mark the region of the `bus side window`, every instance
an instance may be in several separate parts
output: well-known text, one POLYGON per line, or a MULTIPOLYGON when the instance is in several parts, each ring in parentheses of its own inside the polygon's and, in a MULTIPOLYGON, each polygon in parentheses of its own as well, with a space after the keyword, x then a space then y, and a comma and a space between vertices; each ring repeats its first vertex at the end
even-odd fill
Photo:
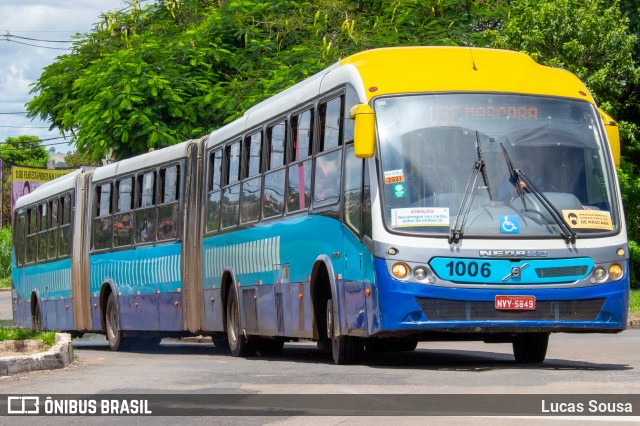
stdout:
POLYGON ((220 204, 222 176, 222 156, 223 150, 221 149, 209 154, 209 180, 207 214, 207 232, 214 232, 218 229, 220 218, 220 204))
POLYGON ((238 182, 240 179, 240 141, 238 141, 233 143, 226 146, 225 149, 224 162, 225 166, 225 180, 224 184, 229 185, 238 182))
POLYGON ((313 109, 309 109, 297 115, 292 117, 291 122, 293 139, 292 142, 292 150, 290 158, 292 162, 304 159, 308 157, 312 154, 313 130, 313 109))
POLYGON ((342 159, 342 150, 338 149, 322 155, 316 158, 313 200, 314 200, 314 206, 320 206, 338 203, 340 196, 341 177, 342 159))
POLYGON ((241 185, 237 182, 240 180, 240 140, 226 146, 223 159, 225 166, 225 179, 228 186, 222 191, 221 210, 221 228, 229 228, 237 225, 239 218, 240 190, 241 185))
POLYGON ((344 203, 343 205, 344 213, 343 217, 346 225, 359 237, 361 231, 363 206, 362 203, 362 184, 363 160, 355 157, 353 144, 346 147, 345 153, 344 172, 344 203))
POLYGON ((58 254, 57 248, 58 240, 59 213, 58 208, 58 198, 54 198, 49 201, 50 225, 48 235, 48 258, 53 259, 57 258, 58 254))
POLYGON ((58 252, 59 257, 67 256, 70 254, 71 228, 71 212, 72 208, 71 203, 71 194, 64 194, 60 199, 60 208, 61 214, 60 221, 61 219, 58 235, 59 235, 58 252))
POLYGON ((33 263, 36 261, 37 245, 37 211, 36 207, 30 207, 27 212, 28 216, 27 223, 28 228, 27 233, 26 263, 33 263))
POLYGON ((287 126, 286 120, 272 126, 267 129, 267 170, 274 170, 285 165, 286 124, 287 126))
POLYGON ((291 118, 292 140, 290 157, 292 161, 288 169, 287 211, 291 212, 308 209, 310 201, 311 173, 312 161, 308 158, 312 155, 313 115, 313 110, 309 109, 291 118))
POLYGON ((130 246, 133 242, 133 177, 127 177, 116 182, 116 211, 114 215, 114 247, 125 246, 130 246))
POLYGON ((282 167, 285 163, 286 125, 286 120, 267 128, 267 167, 268 171, 265 175, 264 180, 264 193, 262 210, 263 218, 268 218, 282 215, 284 211, 286 169, 282 167))
POLYGON ((310 197, 311 173, 311 160, 308 160, 296 163, 289 166, 288 171, 287 211, 292 212, 306 209, 309 207, 310 197))
POLYGON ((175 239, 177 235, 179 216, 179 199, 180 177, 180 165, 175 165, 169 167, 160 169, 160 182, 161 188, 160 193, 161 197, 158 209, 158 229, 157 236, 158 240, 164 240, 175 239))
POLYGON ((154 171, 139 174, 137 180, 137 208, 135 216, 136 231, 135 235, 137 243, 146 243, 155 241, 156 235, 156 211, 155 207, 156 183, 156 173, 154 171))
POLYGON ((349 143, 354 141, 354 132, 355 120, 351 119, 349 115, 350 108, 360 103, 357 93, 351 85, 347 85, 346 90, 344 107, 343 108, 341 120, 343 124, 343 139, 345 145, 349 143))
POLYGON ((95 186, 96 196, 95 215, 93 223, 94 241, 94 249, 99 250, 106 249, 111 247, 112 227, 112 218, 111 214, 112 198, 112 185, 111 182, 95 186))
POLYGON ((319 110, 320 131, 319 152, 323 152, 337 147, 342 144, 341 131, 342 133, 342 125, 341 117, 343 114, 343 97, 340 96, 320 105, 319 110))
POLYGON ((38 253, 37 258, 38 262, 47 260, 48 246, 49 211, 48 205, 46 202, 39 204, 38 209, 38 253))
POLYGON ((240 222, 245 223, 258 221, 260 213, 261 187, 262 180, 260 175, 261 170, 262 132, 257 132, 250 136, 247 136, 244 141, 245 173, 245 177, 250 179, 245 180, 242 185, 242 191, 240 205, 240 222))
POLYGON ((372 209, 371 196, 368 161, 365 158, 364 162, 363 179, 363 187, 362 210, 362 233, 360 234, 370 237, 372 236, 372 209))
POLYGON ((258 132, 244 138, 244 157, 245 171, 242 178, 247 178, 255 176, 262 172, 261 163, 262 139, 262 132, 258 132))
POLYGON ((25 232, 26 220, 25 213, 18 214, 18 219, 13 223, 16 223, 16 231, 14 235, 15 240, 16 254, 16 261, 19 266, 23 266, 25 262, 25 232))

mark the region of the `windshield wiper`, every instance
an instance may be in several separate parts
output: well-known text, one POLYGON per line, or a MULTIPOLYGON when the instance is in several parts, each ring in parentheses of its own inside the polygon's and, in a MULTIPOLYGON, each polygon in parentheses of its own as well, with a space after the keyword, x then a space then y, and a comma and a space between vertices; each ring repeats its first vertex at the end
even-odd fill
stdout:
POLYGON ((561 214, 557 209, 537 187, 533 183, 529 177, 520 169, 513 168, 513 165, 503 144, 501 143, 500 145, 504 154, 511 176, 514 181, 519 196, 522 201, 524 210, 527 210, 525 202, 524 192, 524 188, 521 187, 520 182, 524 182, 528 191, 536 197, 536 198, 548 212, 560 229, 560 234, 568 245, 570 243, 575 244, 576 240, 576 234, 567 224, 561 214))
POLYGON ((486 173, 485 161, 483 155, 478 131, 476 131, 476 143, 477 159, 473 166, 471 175, 470 176, 456 217, 456 221, 450 231, 450 234, 448 240, 449 244, 453 243, 457 243, 461 240, 463 235, 462 231, 474 198, 477 180, 479 171, 482 174, 485 185, 490 194, 488 179, 486 173))

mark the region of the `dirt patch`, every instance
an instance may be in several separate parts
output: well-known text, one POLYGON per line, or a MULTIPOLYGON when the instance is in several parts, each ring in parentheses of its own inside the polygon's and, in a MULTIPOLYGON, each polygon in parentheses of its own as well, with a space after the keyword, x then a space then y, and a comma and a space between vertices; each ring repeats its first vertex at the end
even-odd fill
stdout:
POLYGON ((19 356, 31 355, 37 353, 45 351, 46 348, 41 340, 9 340, 9 341, 0 341, 0 357, 19 356))
POLYGON ((629 316, 629 322, 628 320, 629 327, 636 328, 640 328, 640 312, 635 312, 637 313, 630 313, 629 316))

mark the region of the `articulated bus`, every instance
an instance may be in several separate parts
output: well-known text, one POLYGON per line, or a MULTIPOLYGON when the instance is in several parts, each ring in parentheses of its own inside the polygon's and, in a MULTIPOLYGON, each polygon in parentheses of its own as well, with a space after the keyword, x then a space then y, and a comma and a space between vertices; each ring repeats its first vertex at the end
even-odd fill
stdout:
POLYGON ((47 184, 18 200, 14 214, 13 307, 16 324, 29 327, 105 334, 113 351, 141 343, 156 344, 161 337, 194 334, 211 335, 216 345, 228 346, 232 356, 277 355, 289 341, 313 340, 339 364, 357 363, 365 352, 413 350, 421 340, 478 340, 490 343, 511 343, 516 361, 540 363, 545 360, 550 332, 618 333, 626 328, 629 297, 628 249, 622 206, 614 167, 620 155, 616 123, 598 108, 585 86, 571 73, 538 65, 525 54, 487 49, 444 47, 415 47, 372 50, 353 55, 248 110, 242 117, 198 140, 193 140, 88 171, 80 170, 47 184))

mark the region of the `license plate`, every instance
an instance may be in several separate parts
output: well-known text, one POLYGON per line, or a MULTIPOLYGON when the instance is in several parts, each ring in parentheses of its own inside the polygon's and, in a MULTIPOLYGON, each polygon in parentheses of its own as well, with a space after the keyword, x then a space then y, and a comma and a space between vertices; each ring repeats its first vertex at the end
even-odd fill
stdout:
POLYGON ((535 296, 518 296, 497 295, 495 298, 495 309, 500 310, 535 310, 536 304, 536 300, 535 296))

